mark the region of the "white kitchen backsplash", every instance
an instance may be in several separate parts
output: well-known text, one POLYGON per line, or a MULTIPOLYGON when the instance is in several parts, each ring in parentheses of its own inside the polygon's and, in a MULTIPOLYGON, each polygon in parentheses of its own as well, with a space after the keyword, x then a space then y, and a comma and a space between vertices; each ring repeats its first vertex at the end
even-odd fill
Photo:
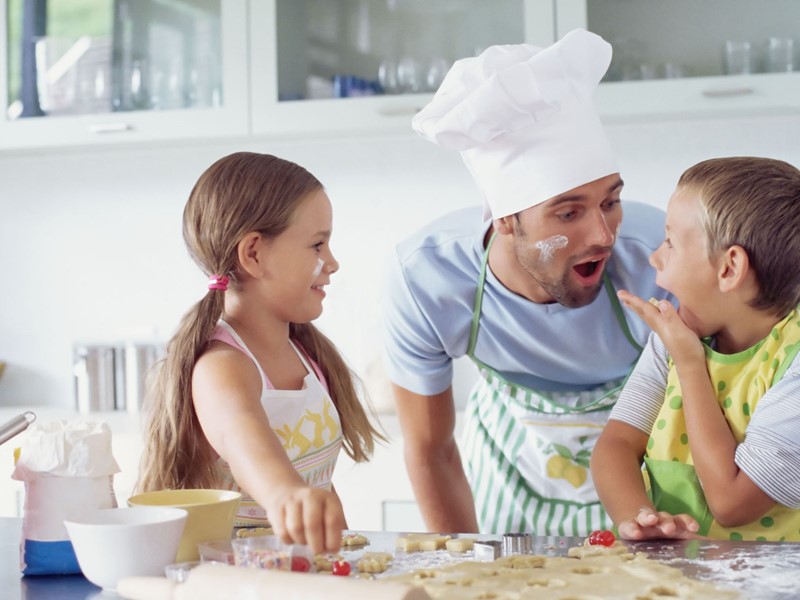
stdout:
MULTIPOLYGON (((72 351, 73 343, 165 342, 185 310, 205 292, 206 281, 188 257, 181 238, 181 211, 192 185, 203 170, 220 156, 239 150, 270 152, 298 162, 317 175, 326 187, 334 205, 333 249, 342 267, 334 277, 319 326, 336 342, 365 381, 378 410, 391 410, 388 388, 380 363, 380 300, 383 264, 396 241, 438 215, 481 200, 459 156, 409 134, 390 138, 349 138, 335 140, 153 145, 124 148, 83 149, 0 155, 0 270, 3 290, 0 317, 0 360, 9 363, 0 380, 0 406, 73 406, 72 351)), ((687 120, 614 124, 609 128, 626 184, 624 196, 664 207, 680 173, 692 163, 714 156, 750 154, 780 158, 800 166, 800 115, 756 118, 687 120)), ((475 372, 471 365, 458 364, 456 392, 461 404, 475 372)))

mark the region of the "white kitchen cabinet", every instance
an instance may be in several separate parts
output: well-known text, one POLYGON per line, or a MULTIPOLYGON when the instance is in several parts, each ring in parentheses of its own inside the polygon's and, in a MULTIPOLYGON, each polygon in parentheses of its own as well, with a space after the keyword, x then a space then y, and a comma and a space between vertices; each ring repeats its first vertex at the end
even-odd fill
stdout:
POLYGON ((597 93, 598 110, 605 121, 666 117, 727 116, 757 114, 797 113, 800 109, 800 29, 800 4, 794 0, 701 0, 601 0, 555 0, 555 38, 577 27, 584 27, 600 35, 612 44, 614 51, 611 67, 597 93), (731 51, 726 58, 726 44, 731 51))
MULTIPOLYGON (((615 46, 613 63, 597 94, 598 110, 605 121, 792 113, 800 112, 800 57, 794 47, 792 72, 764 72, 771 38, 800 45, 800 34, 792 28, 800 19, 800 4, 795 0, 669 0, 435 0, 170 0, 169 5, 219 10, 219 57, 221 84, 211 107, 176 107, 166 103, 137 110, 111 110, 13 119, 14 101, 9 92, 9 47, 7 18, 20 18, 9 6, 21 6, 23 0, 0 0, 0 133, 0 151, 21 148, 245 136, 260 138, 358 136, 374 134, 410 134, 410 118, 429 101, 446 68, 457 58, 473 55, 490 44, 529 42, 546 46, 576 27, 584 27, 603 36, 615 46), (750 43, 750 74, 724 75, 723 47, 726 41, 750 43)), ((154 0, 80 0, 92 3, 162 3, 154 0)))
MULTIPOLYGON (((758 114, 797 113, 800 109, 800 73, 767 73, 766 53, 770 37, 800 44, 793 27, 800 19, 800 4, 793 0, 765 0, 762 4, 746 0, 594 0, 533 0, 494 2, 440 0, 437 4, 415 0, 273 0, 252 4, 251 21, 253 134, 320 135, 408 132, 411 116, 429 101, 433 90, 368 96, 321 98, 341 91, 332 89, 331 78, 352 75, 365 82, 378 80, 382 61, 389 59, 396 67, 403 55, 421 64, 440 55, 449 63, 493 43, 550 43, 579 26, 604 36, 614 47, 614 60, 596 96, 599 113, 606 122, 672 117, 681 118, 758 114), (723 50, 726 40, 750 42, 750 74, 723 75, 723 50)), ((796 61, 790 68, 800 70, 796 61)))
POLYGON ((76 31, 74 24, 67 33, 59 21, 60 9, 66 1, 74 11, 79 3, 72 0, 24 1, 47 11, 46 25, 38 25, 47 35, 32 37, 41 31, 23 29, 23 0, 0 0, 0 149, 108 144, 136 141, 154 141, 248 135, 249 125, 247 25, 248 0, 171 0, 162 3, 151 0, 82 0, 86 12, 105 17, 98 25, 87 18, 85 31, 76 31), (20 40, 28 34, 30 52, 28 67, 24 66, 20 40))
POLYGON ((553 39, 553 5, 551 0, 437 0, 433 2, 422 0, 265 0, 252 2, 250 19, 252 119, 253 134, 310 135, 410 132, 410 118, 429 101, 444 74, 455 59, 472 55, 494 44, 530 41, 548 45, 553 39))

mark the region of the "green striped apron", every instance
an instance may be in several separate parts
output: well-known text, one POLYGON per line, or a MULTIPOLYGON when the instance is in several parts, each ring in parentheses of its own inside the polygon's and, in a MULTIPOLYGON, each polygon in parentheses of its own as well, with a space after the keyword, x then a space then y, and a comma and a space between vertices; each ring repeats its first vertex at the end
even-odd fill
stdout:
MULTIPOLYGON (((489 251, 493 240, 493 235, 485 251, 473 309, 473 316, 467 354, 477 365, 480 376, 466 405, 463 443, 467 474, 473 493, 480 530, 484 533, 528 532, 545 536, 584 536, 596 529, 609 529, 612 525, 600 503, 593 485, 589 464, 592 449, 627 377, 613 380, 593 390, 577 392, 544 392, 514 384, 473 355, 477 340, 489 251)), ((604 285, 623 333, 638 353, 642 350, 630 332, 614 289, 606 272, 604 285)))

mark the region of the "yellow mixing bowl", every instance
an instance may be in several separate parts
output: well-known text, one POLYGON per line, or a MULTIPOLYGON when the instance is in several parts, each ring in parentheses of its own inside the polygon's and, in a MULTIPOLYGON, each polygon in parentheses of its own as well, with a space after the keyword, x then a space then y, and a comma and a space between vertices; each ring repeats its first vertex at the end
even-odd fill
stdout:
POLYGON ((181 490, 164 490, 144 493, 132 496, 128 500, 129 506, 163 506, 181 508, 189 513, 179 546, 175 562, 199 560, 198 543, 231 538, 235 519, 241 498, 241 493, 227 490, 203 489, 183 489, 181 490))

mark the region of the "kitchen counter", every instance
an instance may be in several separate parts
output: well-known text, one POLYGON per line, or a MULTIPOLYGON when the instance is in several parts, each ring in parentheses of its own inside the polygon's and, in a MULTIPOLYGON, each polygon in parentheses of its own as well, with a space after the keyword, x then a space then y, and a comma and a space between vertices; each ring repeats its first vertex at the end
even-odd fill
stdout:
MULTIPOLYGON (((649 557, 678 568, 689 576, 741 590, 744 598, 762 600, 787 600, 797 598, 800 587, 800 543, 769 543, 691 540, 627 543, 633 552, 645 552, 649 557)), ((21 529, 21 518, 0 518, 0 588, 4 600, 81 600, 113 598, 80 576, 21 577, 19 570, 19 544, 21 529)), ((390 572, 436 566, 459 560, 449 553, 440 551, 407 554, 401 558, 398 554, 390 572)), ((582 538, 534 537, 533 553, 549 556, 566 556, 568 548, 582 544, 582 538)), ((397 534, 386 532, 363 532, 371 540, 369 545, 357 551, 345 551, 345 557, 353 563, 362 552, 381 551, 394 552, 394 544, 397 534)), ((499 539, 499 536, 481 535, 481 539, 499 539)))

